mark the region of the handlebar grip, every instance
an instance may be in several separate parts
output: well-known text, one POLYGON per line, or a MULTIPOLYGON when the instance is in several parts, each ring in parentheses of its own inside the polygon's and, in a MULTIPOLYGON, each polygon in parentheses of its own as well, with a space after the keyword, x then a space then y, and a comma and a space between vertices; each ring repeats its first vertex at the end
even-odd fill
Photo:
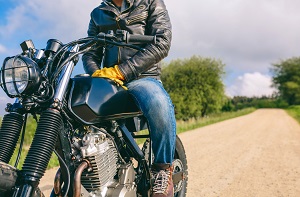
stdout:
POLYGON ((156 36, 143 35, 139 35, 127 34, 126 44, 127 43, 150 43, 155 44, 156 42, 156 36))

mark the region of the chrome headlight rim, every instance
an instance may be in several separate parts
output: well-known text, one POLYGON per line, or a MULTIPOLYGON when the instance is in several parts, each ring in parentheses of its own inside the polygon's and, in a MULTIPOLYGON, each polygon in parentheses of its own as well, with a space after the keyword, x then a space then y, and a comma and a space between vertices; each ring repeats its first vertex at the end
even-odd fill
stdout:
POLYGON ((41 73, 39 68, 36 62, 26 56, 18 55, 19 56, 9 57, 5 58, 5 59, 2 66, 0 75, 1 79, 0 80, 0 84, 2 88, 8 96, 12 98, 19 97, 33 93, 34 88, 38 86, 40 84, 41 78, 41 73), (20 64, 20 61, 22 66, 15 66, 15 62, 17 62, 17 60, 20 64), (19 69, 23 70, 23 74, 26 74, 23 76, 22 74, 15 72, 21 70, 19 69), (8 72, 10 72, 11 76, 7 75, 8 72), (16 80, 16 78, 20 78, 20 80, 16 80), (24 77, 27 79, 22 79, 22 77, 24 77), (9 81, 8 78, 12 78, 9 81), (24 73, 24 69, 25 67, 25 71, 24 73), (11 61, 13 62, 8 62, 11 61))

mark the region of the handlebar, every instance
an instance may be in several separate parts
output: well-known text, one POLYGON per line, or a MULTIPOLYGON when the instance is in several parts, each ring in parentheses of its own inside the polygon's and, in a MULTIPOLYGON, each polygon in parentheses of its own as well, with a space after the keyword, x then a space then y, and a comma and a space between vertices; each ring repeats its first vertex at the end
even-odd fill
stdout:
POLYGON ((116 32, 116 36, 121 38, 121 41, 128 43, 151 43, 155 44, 156 42, 156 36, 145 35, 141 35, 129 34, 130 33, 124 30, 117 30, 116 32))
POLYGON ((140 35, 132 35, 128 34, 127 37, 126 43, 137 43, 135 42, 142 43, 151 43, 155 44, 156 40, 156 36, 140 35))
POLYGON ((145 35, 141 35, 129 34, 130 33, 124 30, 117 30, 115 34, 113 31, 110 31, 106 34, 102 32, 97 35, 98 36, 93 37, 89 37, 90 39, 89 41, 85 43, 80 46, 80 51, 84 50, 98 43, 102 43, 102 44, 106 45, 108 44, 117 46, 133 48, 134 49, 141 50, 143 49, 138 46, 134 45, 135 44, 140 44, 151 43, 155 44, 156 42, 156 36, 145 35))
MULTIPOLYGON (((102 32, 95 36, 91 36, 72 41, 68 43, 64 44, 57 40, 53 39, 48 40, 46 48, 42 50, 43 52, 41 57, 37 58, 37 56, 33 55, 32 56, 35 60, 41 63, 40 67, 44 69, 44 77, 49 77, 50 83, 54 83, 65 64, 71 60, 78 61, 78 55, 85 53, 94 48, 95 45, 99 45, 105 47, 109 47, 112 45, 122 47, 126 47, 134 49, 143 51, 145 50, 141 44, 151 43, 154 44, 156 43, 156 36, 144 35, 135 35, 128 32, 124 30, 117 30, 116 32, 110 31, 107 33, 102 32), (76 46, 76 44, 79 48, 78 52, 73 52, 69 51, 70 48, 76 46), (52 67, 54 62, 56 62, 56 66, 52 67), (54 73, 47 71, 55 71, 54 73)), ((34 53, 36 50, 31 40, 20 44, 23 51, 23 54, 31 57, 31 51, 34 53)))

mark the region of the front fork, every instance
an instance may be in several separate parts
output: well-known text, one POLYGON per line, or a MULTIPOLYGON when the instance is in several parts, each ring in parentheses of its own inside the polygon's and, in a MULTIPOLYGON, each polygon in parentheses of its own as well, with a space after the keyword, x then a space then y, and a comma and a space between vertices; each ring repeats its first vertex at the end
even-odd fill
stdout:
POLYGON ((61 116, 58 110, 49 109, 44 112, 41 115, 33 141, 26 158, 23 167, 18 176, 17 183, 21 183, 19 187, 16 187, 15 191, 13 195, 16 197, 31 196, 35 190, 46 170, 49 161, 53 152, 55 144, 57 140, 58 132, 63 125, 61 116))
MULTIPOLYGON (((61 73, 57 87, 55 91, 54 100, 50 108, 45 111, 41 114, 33 141, 26 158, 22 170, 18 176, 17 183, 19 186, 15 187, 13 197, 31 197, 35 192, 40 180, 44 174, 52 154, 54 150, 58 135, 59 131, 63 129, 63 123, 61 113, 61 104, 64 98, 67 88, 76 60, 72 60, 66 64, 64 69, 61 73)), ((71 52, 76 52, 79 50, 79 46, 77 45, 71 49, 71 52)))

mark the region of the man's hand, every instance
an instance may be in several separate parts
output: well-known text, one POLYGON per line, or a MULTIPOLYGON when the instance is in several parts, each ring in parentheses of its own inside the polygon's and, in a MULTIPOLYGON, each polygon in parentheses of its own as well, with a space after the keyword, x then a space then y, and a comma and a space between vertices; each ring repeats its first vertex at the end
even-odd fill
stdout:
POLYGON ((120 71, 117 64, 113 67, 100 69, 95 71, 92 75, 92 77, 99 77, 108 78, 114 81, 119 84, 123 87, 124 82, 123 82, 125 79, 121 72, 120 71))

